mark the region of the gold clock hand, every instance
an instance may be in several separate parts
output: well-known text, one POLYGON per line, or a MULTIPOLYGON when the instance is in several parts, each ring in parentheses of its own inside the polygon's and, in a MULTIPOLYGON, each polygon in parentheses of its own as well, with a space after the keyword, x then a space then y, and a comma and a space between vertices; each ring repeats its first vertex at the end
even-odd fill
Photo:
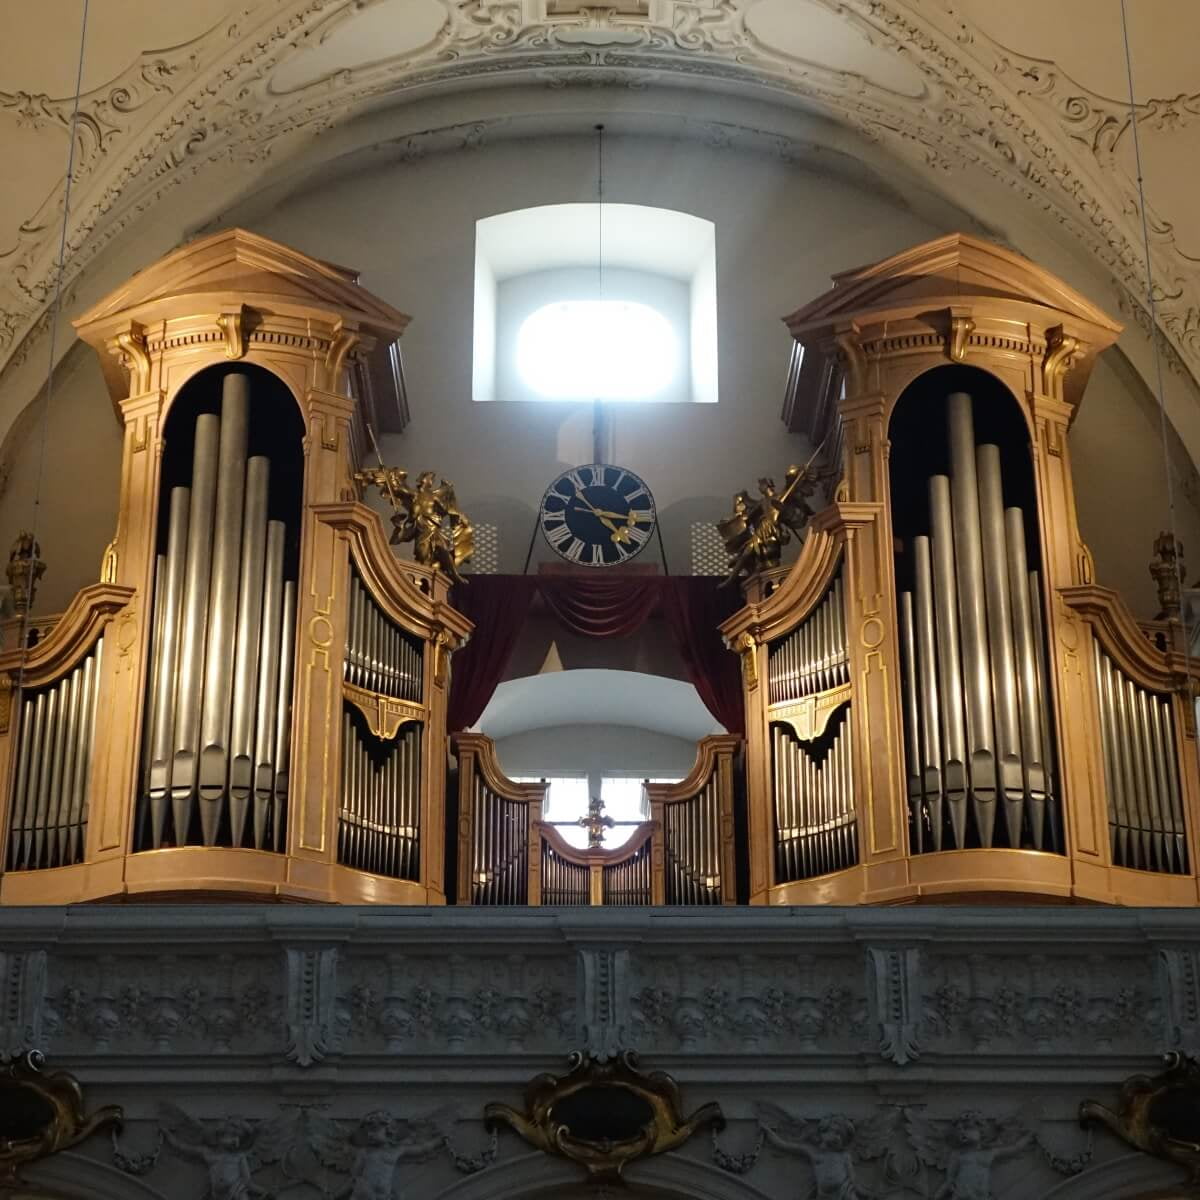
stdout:
POLYGON ((615 535, 618 531, 616 526, 602 514, 600 510, 589 504, 584 499, 584 503, 589 511, 594 515, 615 535))
POLYGON ((600 518, 609 518, 631 524, 650 520, 649 516, 643 516, 639 510, 631 510, 627 513, 622 514, 589 506, 589 511, 600 518))

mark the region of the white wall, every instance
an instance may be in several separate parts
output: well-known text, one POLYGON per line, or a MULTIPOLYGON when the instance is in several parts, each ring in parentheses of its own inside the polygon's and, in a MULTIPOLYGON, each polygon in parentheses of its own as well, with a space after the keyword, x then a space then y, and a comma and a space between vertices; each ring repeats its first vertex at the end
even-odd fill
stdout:
MULTIPOLYGON (((592 460, 592 406, 546 402, 478 404, 472 400, 474 227, 479 218, 523 206, 594 199, 594 144, 589 138, 554 137, 497 143, 348 175, 286 200, 254 224, 258 230, 316 256, 362 268, 363 284, 414 316, 404 344, 413 420, 406 434, 384 446, 387 457, 412 469, 433 468, 453 480, 468 514, 501 529, 501 571, 521 570, 541 493, 562 468, 592 460)), ((873 260, 946 231, 946 227, 900 208, 893 197, 768 156, 661 137, 613 136, 606 141, 606 197, 691 212, 715 222, 720 355, 720 403, 612 406, 612 458, 646 478, 658 503, 671 570, 688 570, 690 523, 723 517, 735 491, 805 455, 804 440, 786 433, 779 418, 790 340, 779 318, 827 288, 830 274, 873 260)), ((1080 520, 1102 582, 1118 587, 1140 616, 1154 612, 1153 589, 1145 570, 1154 536, 1167 522, 1157 418, 1135 376, 1111 353, 1099 365, 1071 438, 1080 520)), ((94 580, 116 520, 120 436, 94 355, 79 346, 56 378, 37 526, 48 568, 37 609, 60 611, 77 589, 94 580)), ((19 422, 0 454, 0 556, 31 521, 40 468, 41 424, 35 408, 19 422)), ((1176 524, 1200 568, 1200 519, 1195 488, 1181 485, 1176 490, 1176 524)), ((534 561, 553 557, 539 537, 534 561)), ((658 559, 654 544, 642 561, 658 559)))
POLYGON ((642 777, 684 777, 695 763, 696 744, 690 741, 628 726, 588 724, 551 726, 503 738, 496 742, 497 757, 507 775, 537 777, 561 774, 588 774, 594 794, 599 792, 599 777, 604 774, 632 774, 642 777))

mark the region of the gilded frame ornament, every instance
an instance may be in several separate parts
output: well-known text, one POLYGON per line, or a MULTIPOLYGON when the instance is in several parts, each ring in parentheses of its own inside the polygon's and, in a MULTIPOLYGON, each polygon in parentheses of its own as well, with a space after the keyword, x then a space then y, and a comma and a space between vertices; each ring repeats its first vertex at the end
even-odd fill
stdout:
POLYGON ((76 1145, 97 1130, 120 1125, 124 1114, 119 1106, 107 1105, 88 1115, 85 1109, 82 1088, 74 1076, 64 1071, 44 1072, 45 1058, 38 1050, 11 1056, 0 1067, 0 1187, 20 1184, 20 1170, 26 1165, 76 1145))
POLYGON ((1188 1171, 1190 1186, 1186 1194, 1200 1195, 1200 1061, 1179 1051, 1172 1051, 1163 1055, 1164 1071, 1154 1076, 1140 1074, 1129 1077, 1121 1084, 1117 1111, 1093 1101, 1085 1101, 1080 1105, 1079 1116, 1081 1124, 1086 1125, 1098 1120, 1129 1145, 1155 1158, 1179 1165, 1188 1171))
POLYGON ((704 1125, 724 1126, 724 1117, 717 1102, 707 1102, 685 1119, 682 1114, 680 1093, 675 1079, 663 1072, 642 1072, 633 1050, 602 1060, 575 1050, 568 1058, 568 1074, 557 1076, 547 1073, 534 1077, 526 1087, 523 1112, 494 1101, 485 1107, 485 1122, 493 1128, 499 1121, 507 1124, 528 1143, 543 1152, 563 1157, 584 1167, 590 1181, 618 1182, 626 1164, 678 1148, 704 1125), (606 1130, 593 1127, 585 1137, 579 1130, 579 1118, 595 1118, 597 1106, 615 1123, 606 1130), (570 1120, 577 1122, 573 1133, 570 1120), (615 1109, 621 1116, 610 1117, 615 1109))

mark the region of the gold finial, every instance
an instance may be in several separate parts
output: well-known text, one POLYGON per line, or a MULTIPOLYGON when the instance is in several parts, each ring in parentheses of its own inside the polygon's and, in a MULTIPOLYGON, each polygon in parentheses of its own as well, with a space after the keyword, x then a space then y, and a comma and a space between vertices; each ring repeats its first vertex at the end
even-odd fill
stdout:
POLYGON ((1154 558, 1149 565, 1149 572, 1157 587, 1160 610, 1156 620, 1180 620, 1182 611, 1181 584, 1185 574, 1183 545, 1175 539, 1170 532, 1162 532, 1153 544, 1154 558))
POLYGON ((592 797, 589 802, 587 816, 580 818, 576 823, 588 832, 588 845, 590 849, 603 847, 604 832, 615 825, 613 819, 604 814, 604 801, 597 797, 592 797))
POLYGON ((45 572, 46 564, 40 559, 40 547, 33 534, 22 531, 13 544, 6 570, 6 575, 11 589, 13 607, 16 613, 23 614, 29 611, 35 599, 37 586, 45 572))
POLYGON ((436 487, 434 472, 420 472, 415 487, 407 485, 408 471, 381 465, 357 472, 354 477, 359 486, 375 486, 393 507, 391 544, 413 542, 416 562, 444 571, 455 582, 463 582, 458 567, 470 558, 473 551, 473 525, 458 506, 453 485, 443 478, 436 487))

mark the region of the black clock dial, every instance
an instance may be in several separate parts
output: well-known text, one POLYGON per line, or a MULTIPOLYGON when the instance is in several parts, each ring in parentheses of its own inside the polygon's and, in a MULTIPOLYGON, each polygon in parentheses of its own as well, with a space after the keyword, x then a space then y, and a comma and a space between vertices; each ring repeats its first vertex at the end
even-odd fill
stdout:
POLYGON ((618 565, 636 556, 650 540, 656 520, 653 498, 644 482, 628 470, 613 465, 593 464, 571 469, 555 480, 543 497, 539 520, 544 535, 555 552, 569 561, 586 566, 601 567, 618 565))

